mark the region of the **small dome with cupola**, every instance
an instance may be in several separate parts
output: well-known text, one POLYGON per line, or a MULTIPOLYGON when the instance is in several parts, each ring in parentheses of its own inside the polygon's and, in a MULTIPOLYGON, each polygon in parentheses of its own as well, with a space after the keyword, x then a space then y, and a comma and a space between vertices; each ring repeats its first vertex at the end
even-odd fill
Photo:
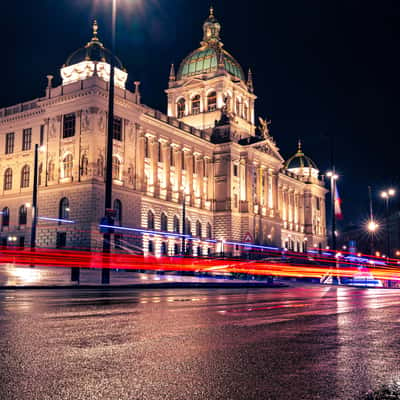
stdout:
POLYGON ((311 158, 304 154, 301 141, 299 139, 297 152, 288 159, 285 164, 285 168, 289 171, 294 173, 297 175, 305 177, 311 177, 318 178, 319 170, 315 163, 311 158))
POLYGON ((113 58, 115 69, 115 85, 124 89, 127 78, 127 73, 120 60, 117 56, 113 55, 111 51, 104 47, 103 43, 98 39, 98 25, 95 19, 92 27, 93 31, 93 35, 91 40, 84 46, 73 52, 67 59, 61 70, 61 74, 63 81, 63 85, 69 84, 81 80, 86 79, 94 75, 98 76, 106 81, 109 81, 110 69, 110 65, 113 58))

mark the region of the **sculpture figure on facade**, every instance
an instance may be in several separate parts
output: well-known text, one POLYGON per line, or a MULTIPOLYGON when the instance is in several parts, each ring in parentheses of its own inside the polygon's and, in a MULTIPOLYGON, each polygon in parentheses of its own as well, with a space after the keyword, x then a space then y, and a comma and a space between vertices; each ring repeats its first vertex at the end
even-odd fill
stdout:
POLYGON ((263 119, 262 117, 258 117, 260 124, 260 125, 258 128, 260 132, 262 137, 265 138, 265 139, 270 137, 269 126, 272 123, 271 120, 263 119))

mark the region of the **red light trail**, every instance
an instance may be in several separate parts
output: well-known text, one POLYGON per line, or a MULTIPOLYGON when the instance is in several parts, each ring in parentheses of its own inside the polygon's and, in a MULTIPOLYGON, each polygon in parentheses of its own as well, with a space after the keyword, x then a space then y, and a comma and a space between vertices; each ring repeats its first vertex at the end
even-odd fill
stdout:
POLYGON ((33 252, 30 248, 5 247, 0 249, 0 264, 9 264, 21 266, 29 265, 34 266, 52 267, 107 268, 113 269, 157 271, 187 271, 209 273, 238 273, 245 274, 290 277, 320 278, 328 274, 341 277, 351 277, 362 271, 369 271, 375 279, 388 280, 400 280, 400 268, 396 266, 362 264, 348 261, 340 261, 340 265, 336 268, 336 259, 324 257, 313 257, 313 264, 306 263, 310 258, 296 254, 295 263, 286 263, 283 259, 259 261, 224 258, 179 257, 165 256, 160 257, 113 253, 105 254, 101 252, 36 248, 33 252))

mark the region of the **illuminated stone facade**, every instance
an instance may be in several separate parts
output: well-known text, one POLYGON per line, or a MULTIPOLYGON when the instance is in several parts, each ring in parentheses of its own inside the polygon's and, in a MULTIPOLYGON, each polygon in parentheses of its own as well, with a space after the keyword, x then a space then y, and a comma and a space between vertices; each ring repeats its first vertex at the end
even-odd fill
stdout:
MULTIPOLYGON (((300 149, 286 164, 268 130, 268 122, 260 119, 260 128, 255 125, 254 103, 256 99, 250 71, 247 80, 238 62, 224 49, 219 36, 220 26, 212 11, 204 26, 204 36, 200 47, 184 60, 176 74, 172 65, 167 91, 168 110, 166 115, 141 103, 138 81, 132 91, 126 88, 127 73, 117 59, 113 161, 113 205, 117 210, 116 225, 145 230, 182 233, 182 203, 186 204, 186 233, 197 239, 187 241, 188 251, 196 255, 220 252, 239 254, 241 246, 221 244, 230 241, 241 242, 248 231, 256 243, 303 251, 306 246, 324 246, 326 242, 325 207, 325 189, 316 167, 300 149)), ((30 209, 23 206, 32 201, 34 143, 44 148, 39 154, 39 176, 38 215, 43 218, 61 218, 75 223, 59 222, 41 219, 38 226, 38 245, 48 247, 101 248, 101 236, 98 226, 104 211, 104 189, 109 67, 109 53, 98 40, 96 23, 93 38, 86 46, 72 54, 61 70, 63 84, 52 88, 52 77, 48 76, 48 85, 45 97, 0 110, 0 206, 2 221, 0 239, 2 244, 29 242, 31 222, 30 209)), ((170 236, 161 236, 135 231, 114 237, 114 246, 128 251, 142 249, 146 252, 175 254, 181 252, 181 240, 170 236)))

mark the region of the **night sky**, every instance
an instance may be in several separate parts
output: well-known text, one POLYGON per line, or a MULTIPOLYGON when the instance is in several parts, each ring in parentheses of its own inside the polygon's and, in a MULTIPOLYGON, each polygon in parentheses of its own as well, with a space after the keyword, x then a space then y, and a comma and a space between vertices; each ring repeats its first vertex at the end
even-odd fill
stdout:
MULTIPOLYGON (((252 68, 257 99, 256 113, 272 120, 271 131, 286 159, 295 151, 298 138, 302 138, 304 151, 314 159, 322 173, 330 167, 330 137, 334 136, 335 148, 334 155, 336 168, 340 175, 339 187, 346 224, 368 217, 368 185, 372 185, 376 210, 380 212, 383 204, 378 195, 380 190, 391 185, 398 189, 400 198, 399 147, 400 40, 400 1, 344 0, 340 1, 294 0, 267 1, 263 0, 214 0, 215 14, 222 25, 222 39, 226 47, 246 70, 252 68)), ((110 42, 110 0, 20 0, 13 2, 3 2, 0 17, 0 34, 2 45, 0 108, 43 96, 46 83, 46 74, 54 74, 56 84, 60 83, 59 69, 70 53, 90 40, 92 19, 97 17, 99 24, 99 37, 107 47, 110 42)), ((132 89, 134 80, 141 80, 143 103, 166 112, 166 97, 163 91, 167 86, 170 62, 177 66, 188 53, 198 47, 202 34, 202 24, 208 15, 210 0, 118 0, 117 53, 130 74, 128 87, 132 89)))

